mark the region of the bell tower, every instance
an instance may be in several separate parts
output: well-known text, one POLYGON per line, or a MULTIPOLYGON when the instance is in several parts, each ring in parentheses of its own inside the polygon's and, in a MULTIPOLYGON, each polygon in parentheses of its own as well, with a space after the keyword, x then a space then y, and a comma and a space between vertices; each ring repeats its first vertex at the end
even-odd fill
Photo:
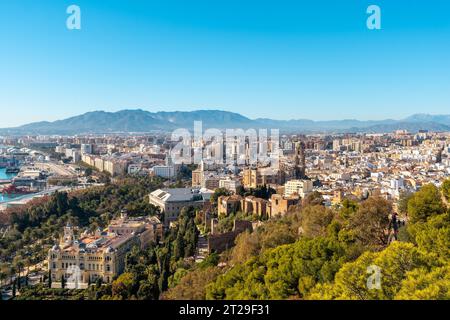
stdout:
POLYGON ((305 148, 305 144, 302 142, 296 142, 295 145, 295 161, 294 178, 297 179, 306 179, 306 163, 305 148))

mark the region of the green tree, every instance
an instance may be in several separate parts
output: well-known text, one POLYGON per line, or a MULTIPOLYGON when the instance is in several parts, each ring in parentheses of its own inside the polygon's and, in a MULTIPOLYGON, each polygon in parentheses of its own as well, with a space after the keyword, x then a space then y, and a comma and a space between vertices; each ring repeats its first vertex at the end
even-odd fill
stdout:
POLYGON ((93 171, 93 169, 89 167, 85 169, 85 176, 88 177, 92 175, 93 171))
POLYGON ((156 287, 151 283, 145 281, 141 281, 137 294, 138 299, 143 300, 155 300, 158 298, 157 291, 158 293, 157 286, 156 287))
POLYGON ((425 222, 419 222, 411 224, 407 227, 408 232, 421 250, 432 253, 443 259, 449 259, 450 255, 450 213, 443 213, 445 214, 436 215, 431 217, 425 222))
POLYGON ((333 284, 320 284, 308 295, 307 299, 347 299, 354 300, 387 299, 392 300, 402 288, 402 284, 409 272, 422 267, 427 273, 434 264, 433 259, 420 251, 410 243, 393 242, 389 247, 380 252, 366 252, 359 257, 356 261, 345 264, 336 275, 333 284), (372 287, 368 286, 368 282, 372 283, 371 278, 376 267, 380 272, 380 283, 379 287, 372 287))
POLYGON ((22 258, 22 256, 18 255, 14 258, 13 264, 16 271, 17 269, 18 274, 17 275, 18 280, 17 284, 17 288, 20 289, 21 287, 21 275, 25 264, 22 258))
POLYGON ((203 269, 199 268, 193 270, 187 273, 181 278, 176 286, 172 287, 162 294, 162 299, 166 300, 202 300, 206 299, 206 288, 208 284, 214 281, 221 272, 219 268, 215 267, 208 267, 203 269))
POLYGON ((444 181, 442 185, 442 191, 444 196, 447 201, 450 201, 450 179, 448 179, 444 181))
POLYGON ((212 203, 215 205, 217 205, 217 201, 220 196, 228 196, 232 194, 226 189, 224 188, 217 188, 211 196, 210 199, 211 203, 212 203))
POLYGON ((313 191, 313 192, 309 194, 303 199, 302 203, 304 206, 308 206, 323 205, 324 201, 324 200, 321 194, 317 191, 313 191))
POLYGON ((274 299, 303 298, 315 284, 332 281, 335 274, 346 260, 345 253, 345 247, 333 239, 319 237, 314 239, 302 239, 293 244, 283 245, 276 248, 267 250, 258 256, 251 258, 247 262, 237 264, 206 287, 206 299, 274 299))
POLYGON ((185 243, 184 238, 182 235, 178 234, 175 241, 174 250, 174 256, 175 260, 177 260, 184 257, 185 255, 185 248, 186 244, 185 243))
POLYGON ((99 277, 96 282, 96 285, 95 285, 98 290, 102 285, 103 283, 103 278, 101 277, 99 277))
POLYGON ((431 216, 443 213, 445 209, 442 202, 441 194, 439 190, 434 184, 429 184, 422 187, 419 191, 414 194, 408 202, 408 214, 411 223, 420 222, 424 222, 431 216))
POLYGON ((7 274, 2 270, 0 270, 0 287, 3 286, 4 280, 7 279, 7 274))
POLYGON ((302 235, 306 236, 311 238, 321 236, 325 236, 327 228, 333 219, 334 215, 332 211, 320 205, 315 205, 304 207, 301 211, 301 223, 302 235))
POLYGON ((16 289, 17 291, 16 284, 17 280, 18 279, 14 280, 12 288, 12 297, 15 298, 16 296, 16 289))
POLYGON ((130 298, 132 294, 133 282, 133 274, 129 273, 130 272, 126 272, 122 274, 117 278, 117 279, 113 281, 112 286, 112 292, 113 296, 117 297, 124 300, 130 298))
POLYGON ((398 209, 399 213, 403 214, 407 214, 408 212, 408 204, 409 200, 413 197, 414 194, 411 192, 406 191, 402 191, 400 194, 400 196, 398 202, 398 209))
POLYGON ((339 217, 346 221, 350 219, 357 211, 358 207, 358 203, 347 198, 345 198, 342 202, 341 204, 342 206, 339 211, 339 217))
POLYGON ((52 283, 51 270, 48 270, 48 288, 51 288, 52 287, 52 283))
POLYGON ((377 196, 369 198, 360 204, 358 209, 350 220, 350 226, 356 238, 361 241, 364 245, 373 246, 384 246, 388 243, 387 231, 389 224, 389 216, 392 212, 392 205, 389 201, 377 196))
POLYGON ((395 296, 395 299, 406 300, 450 300, 450 265, 447 264, 446 266, 434 269, 430 272, 426 269, 419 268, 407 273, 407 278, 401 283, 401 288, 395 296))

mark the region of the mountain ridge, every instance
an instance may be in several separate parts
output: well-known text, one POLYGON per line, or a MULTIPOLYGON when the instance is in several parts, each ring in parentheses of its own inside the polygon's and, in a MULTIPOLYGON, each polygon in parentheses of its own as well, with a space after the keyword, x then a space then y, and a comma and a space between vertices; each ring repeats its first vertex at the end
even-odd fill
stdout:
POLYGON ((381 120, 363 120, 351 119, 318 121, 306 119, 279 120, 267 118, 261 118, 251 119, 238 113, 214 109, 207 109, 191 111, 164 111, 152 112, 141 109, 125 109, 116 112, 98 111, 92 111, 79 115, 55 121, 41 121, 27 124, 17 127, 0 129, 0 134, 9 135, 32 134, 54 134, 64 135, 98 133, 138 132, 171 131, 178 128, 185 128, 192 130, 195 121, 202 121, 203 129, 212 128, 224 129, 229 128, 256 128, 278 129, 285 132, 289 131, 306 133, 331 132, 339 133, 348 132, 366 132, 371 133, 390 132, 395 130, 404 129, 414 132, 420 130, 443 131, 450 131, 450 115, 415 114, 400 120, 389 119, 381 120))

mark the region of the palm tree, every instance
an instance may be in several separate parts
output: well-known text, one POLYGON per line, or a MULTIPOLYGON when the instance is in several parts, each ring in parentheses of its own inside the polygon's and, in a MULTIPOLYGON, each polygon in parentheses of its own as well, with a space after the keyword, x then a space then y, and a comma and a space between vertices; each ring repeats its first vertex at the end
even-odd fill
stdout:
POLYGON ((14 284, 13 283, 16 272, 16 270, 14 266, 12 265, 10 265, 7 271, 10 279, 10 285, 14 284))
POLYGON ((22 269, 23 269, 25 264, 24 263, 22 257, 23 256, 18 255, 14 258, 13 262, 13 266, 14 264, 15 268, 18 272, 18 289, 20 289, 21 283, 20 279, 21 277, 22 269))
POLYGON ((30 256, 27 256, 25 259, 24 263, 27 269, 26 271, 25 280, 25 286, 28 287, 29 283, 29 279, 30 267, 31 267, 33 262, 30 256))

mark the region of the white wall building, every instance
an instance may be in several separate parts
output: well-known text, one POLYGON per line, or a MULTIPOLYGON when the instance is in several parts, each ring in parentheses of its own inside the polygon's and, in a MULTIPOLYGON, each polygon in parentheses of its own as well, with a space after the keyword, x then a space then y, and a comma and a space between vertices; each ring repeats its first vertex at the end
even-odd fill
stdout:
POLYGON ((82 155, 87 154, 92 154, 93 150, 92 144, 81 144, 81 153, 82 155))
POLYGON ((154 166, 153 168, 153 172, 155 176, 157 176, 165 178, 171 178, 175 176, 175 170, 174 166, 154 166))
POLYGON ((298 194, 300 197, 304 198, 308 193, 312 192, 313 188, 313 182, 310 180, 291 180, 284 184, 285 190, 285 197, 288 197, 294 194, 298 194))

